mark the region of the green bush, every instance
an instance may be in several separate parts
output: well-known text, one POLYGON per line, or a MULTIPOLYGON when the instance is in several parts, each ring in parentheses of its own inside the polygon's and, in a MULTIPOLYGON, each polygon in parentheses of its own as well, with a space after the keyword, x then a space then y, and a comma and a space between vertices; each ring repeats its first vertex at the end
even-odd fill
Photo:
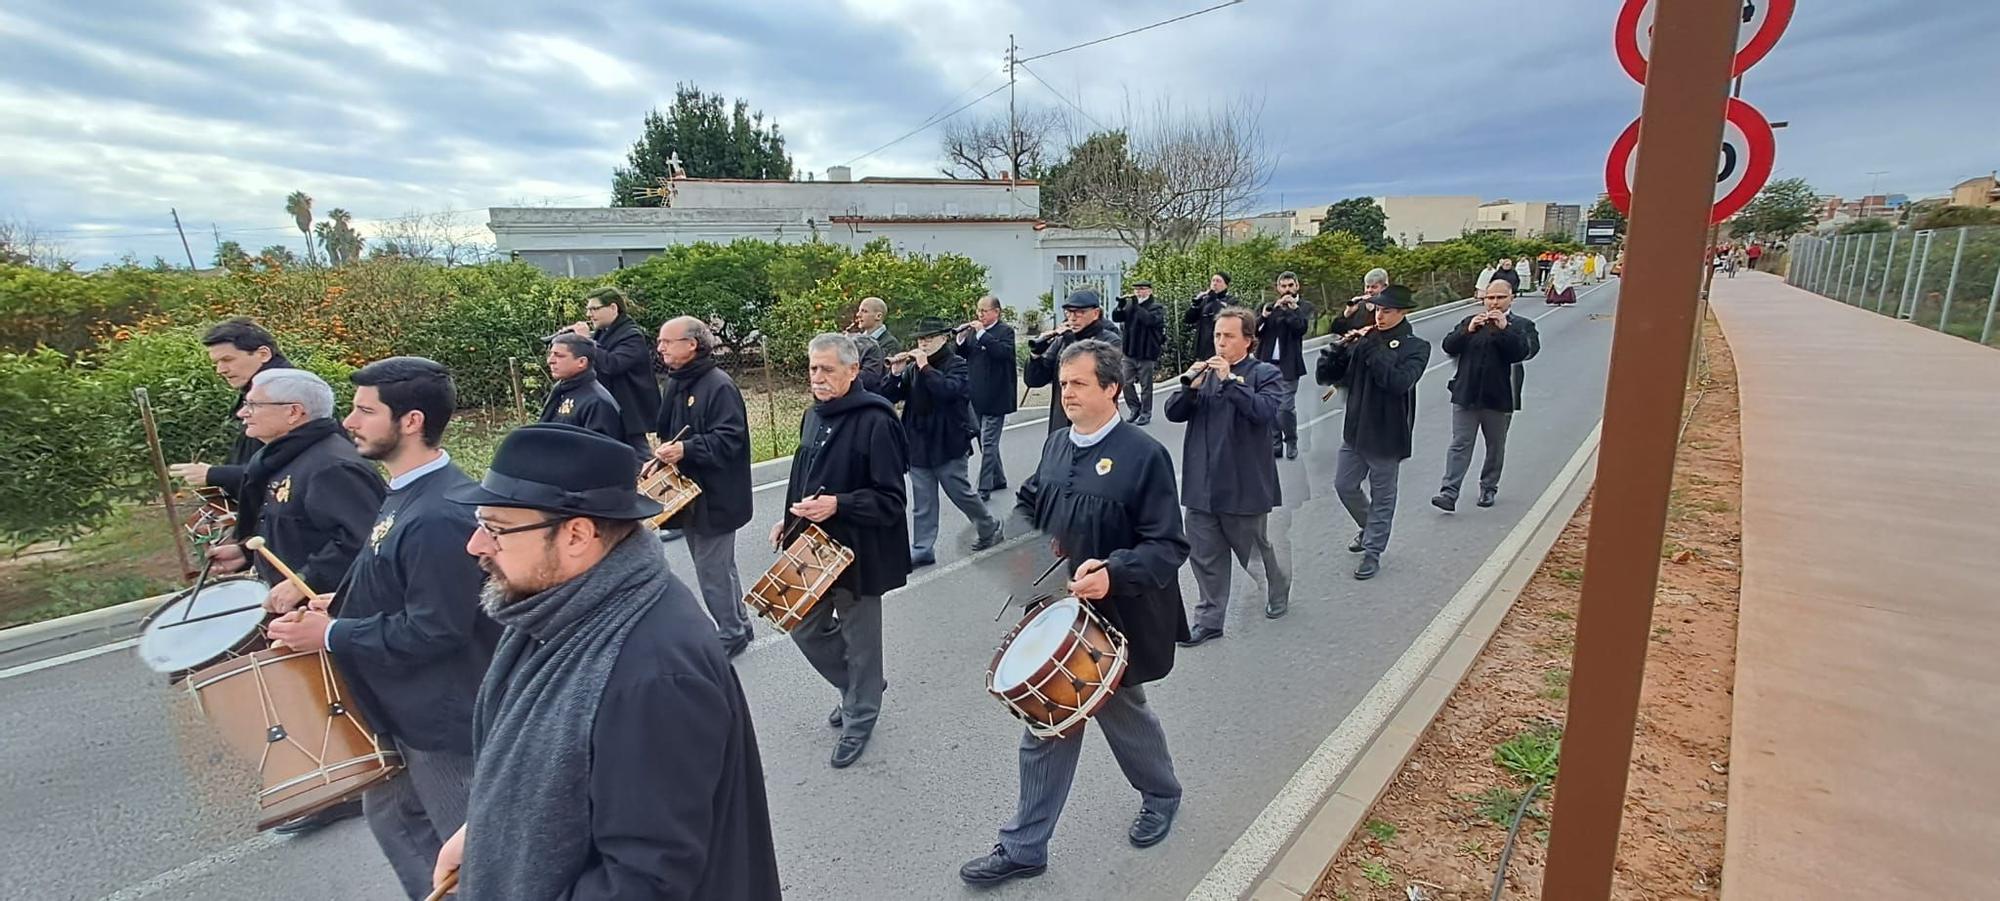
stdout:
POLYGON ((778 368, 802 368, 806 344, 814 334, 843 329, 861 299, 872 295, 883 299, 889 307, 888 327, 906 342, 918 318, 936 315, 959 323, 971 319, 977 299, 986 292, 985 268, 963 256, 948 254, 933 256, 920 254, 896 255, 884 240, 870 243, 860 254, 843 258, 832 273, 806 292, 780 299, 764 323, 771 363, 778 368))
POLYGON ((72 539, 106 520, 123 498, 121 487, 130 484, 129 458, 118 421, 112 414, 103 391, 59 352, 44 348, 26 354, 0 353, 0 421, 7 423, 5 439, 0 441, 0 539, 17 548, 36 541, 72 539))
POLYGON ((164 309, 182 304, 196 289, 195 278, 185 273, 169 276, 133 267, 110 269, 88 274, 70 271, 52 272, 29 266, 0 265, 0 350, 25 352, 44 345, 67 354, 84 350, 119 329, 129 327, 164 309))

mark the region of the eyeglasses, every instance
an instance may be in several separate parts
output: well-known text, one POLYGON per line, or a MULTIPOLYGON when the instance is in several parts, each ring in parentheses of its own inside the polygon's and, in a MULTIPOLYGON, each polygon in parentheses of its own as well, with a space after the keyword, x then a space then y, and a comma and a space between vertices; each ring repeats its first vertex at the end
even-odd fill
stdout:
POLYGON ((296 402, 287 402, 253 401, 245 400, 240 405, 241 408, 251 410, 253 413, 257 408, 277 406, 303 406, 303 404, 296 402))
POLYGON ((604 305, 591 305, 587 304, 585 308, 586 312, 595 312, 604 309, 604 305))
POLYGON ((497 541, 500 537, 512 534, 557 527, 572 517, 558 517, 536 521, 526 525, 507 527, 497 527, 482 519, 475 519, 478 528, 497 541))

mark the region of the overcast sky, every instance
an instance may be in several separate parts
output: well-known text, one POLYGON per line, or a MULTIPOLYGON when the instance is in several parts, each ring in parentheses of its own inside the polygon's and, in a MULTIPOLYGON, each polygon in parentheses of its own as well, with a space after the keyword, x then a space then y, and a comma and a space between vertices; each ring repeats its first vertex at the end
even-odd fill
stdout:
MULTIPOLYGON (((302 241, 281 207, 290 190, 306 190, 319 213, 342 206, 363 223, 412 211, 463 210, 476 225, 495 204, 600 205, 647 108, 667 103, 680 80, 750 102, 780 124, 799 169, 825 172, 998 85, 1009 31, 1028 57, 1200 8, 1212 1, 874 0, 649 3, 603 0, 563 12, 516 0, 437 3, 396 0, 270 4, 184 0, 7 0, 0 12, 0 213, 50 231, 86 266, 131 253, 184 261, 167 209, 178 208, 198 262, 209 264, 215 228, 250 248, 302 241)), ((1255 99, 1277 164, 1263 208, 1323 203, 1355 195, 1444 193, 1589 203, 1602 188, 1603 154, 1638 110, 1640 92, 1612 54, 1613 0, 1249 0, 1231 8, 1027 65, 1095 120, 1115 123, 1128 100, 1203 106, 1255 99)), ((1777 49, 1747 75, 1744 98, 1790 127, 1780 132, 1775 178, 1804 176, 1820 191, 1857 196, 1879 175, 1882 190, 1929 196, 2000 166, 1998 1, 1807 0, 1777 49)), ((937 175, 937 128, 854 163, 857 175, 937 175)), ((1023 73, 1018 98, 1023 106, 1064 106, 1050 89, 1023 73)), ((1005 113, 1004 90, 962 115, 1005 113)))

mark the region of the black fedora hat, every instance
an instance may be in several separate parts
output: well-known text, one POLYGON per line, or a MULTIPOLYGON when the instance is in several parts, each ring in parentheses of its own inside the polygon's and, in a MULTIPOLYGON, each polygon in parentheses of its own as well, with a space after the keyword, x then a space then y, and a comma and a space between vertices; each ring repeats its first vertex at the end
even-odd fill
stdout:
POLYGON ((1385 287, 1371 302, 1373 306, 1405 310, 1414 309, 1416 305, 1412 291, 1408 286, 1392 284, 1385 287))
POLYGON ((919 339, 953 332, 958 324, 938 316, 924 316, 919 319, 912 334, 913 339, 919 339))
POLYGON ((517 428, 503 438, 480 484, 453 487, 444 494, 448 500, 464 505, 525 508, 573 516, 586 516, 617 520, 641 520, 661 512, 662 506, 637 491, 638 463, 631 447, 586 429, 559 423, 538 423, 517 428))

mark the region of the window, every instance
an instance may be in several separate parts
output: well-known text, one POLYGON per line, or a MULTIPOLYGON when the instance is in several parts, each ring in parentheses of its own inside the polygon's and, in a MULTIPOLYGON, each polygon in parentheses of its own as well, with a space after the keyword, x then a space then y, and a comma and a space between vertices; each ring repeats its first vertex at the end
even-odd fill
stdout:
POLYGON ((1079 271, 1087 269, 1087 255, 1081 254, 1058 254, 1056 258, 1055 269, 1065 271, 1079 271))

